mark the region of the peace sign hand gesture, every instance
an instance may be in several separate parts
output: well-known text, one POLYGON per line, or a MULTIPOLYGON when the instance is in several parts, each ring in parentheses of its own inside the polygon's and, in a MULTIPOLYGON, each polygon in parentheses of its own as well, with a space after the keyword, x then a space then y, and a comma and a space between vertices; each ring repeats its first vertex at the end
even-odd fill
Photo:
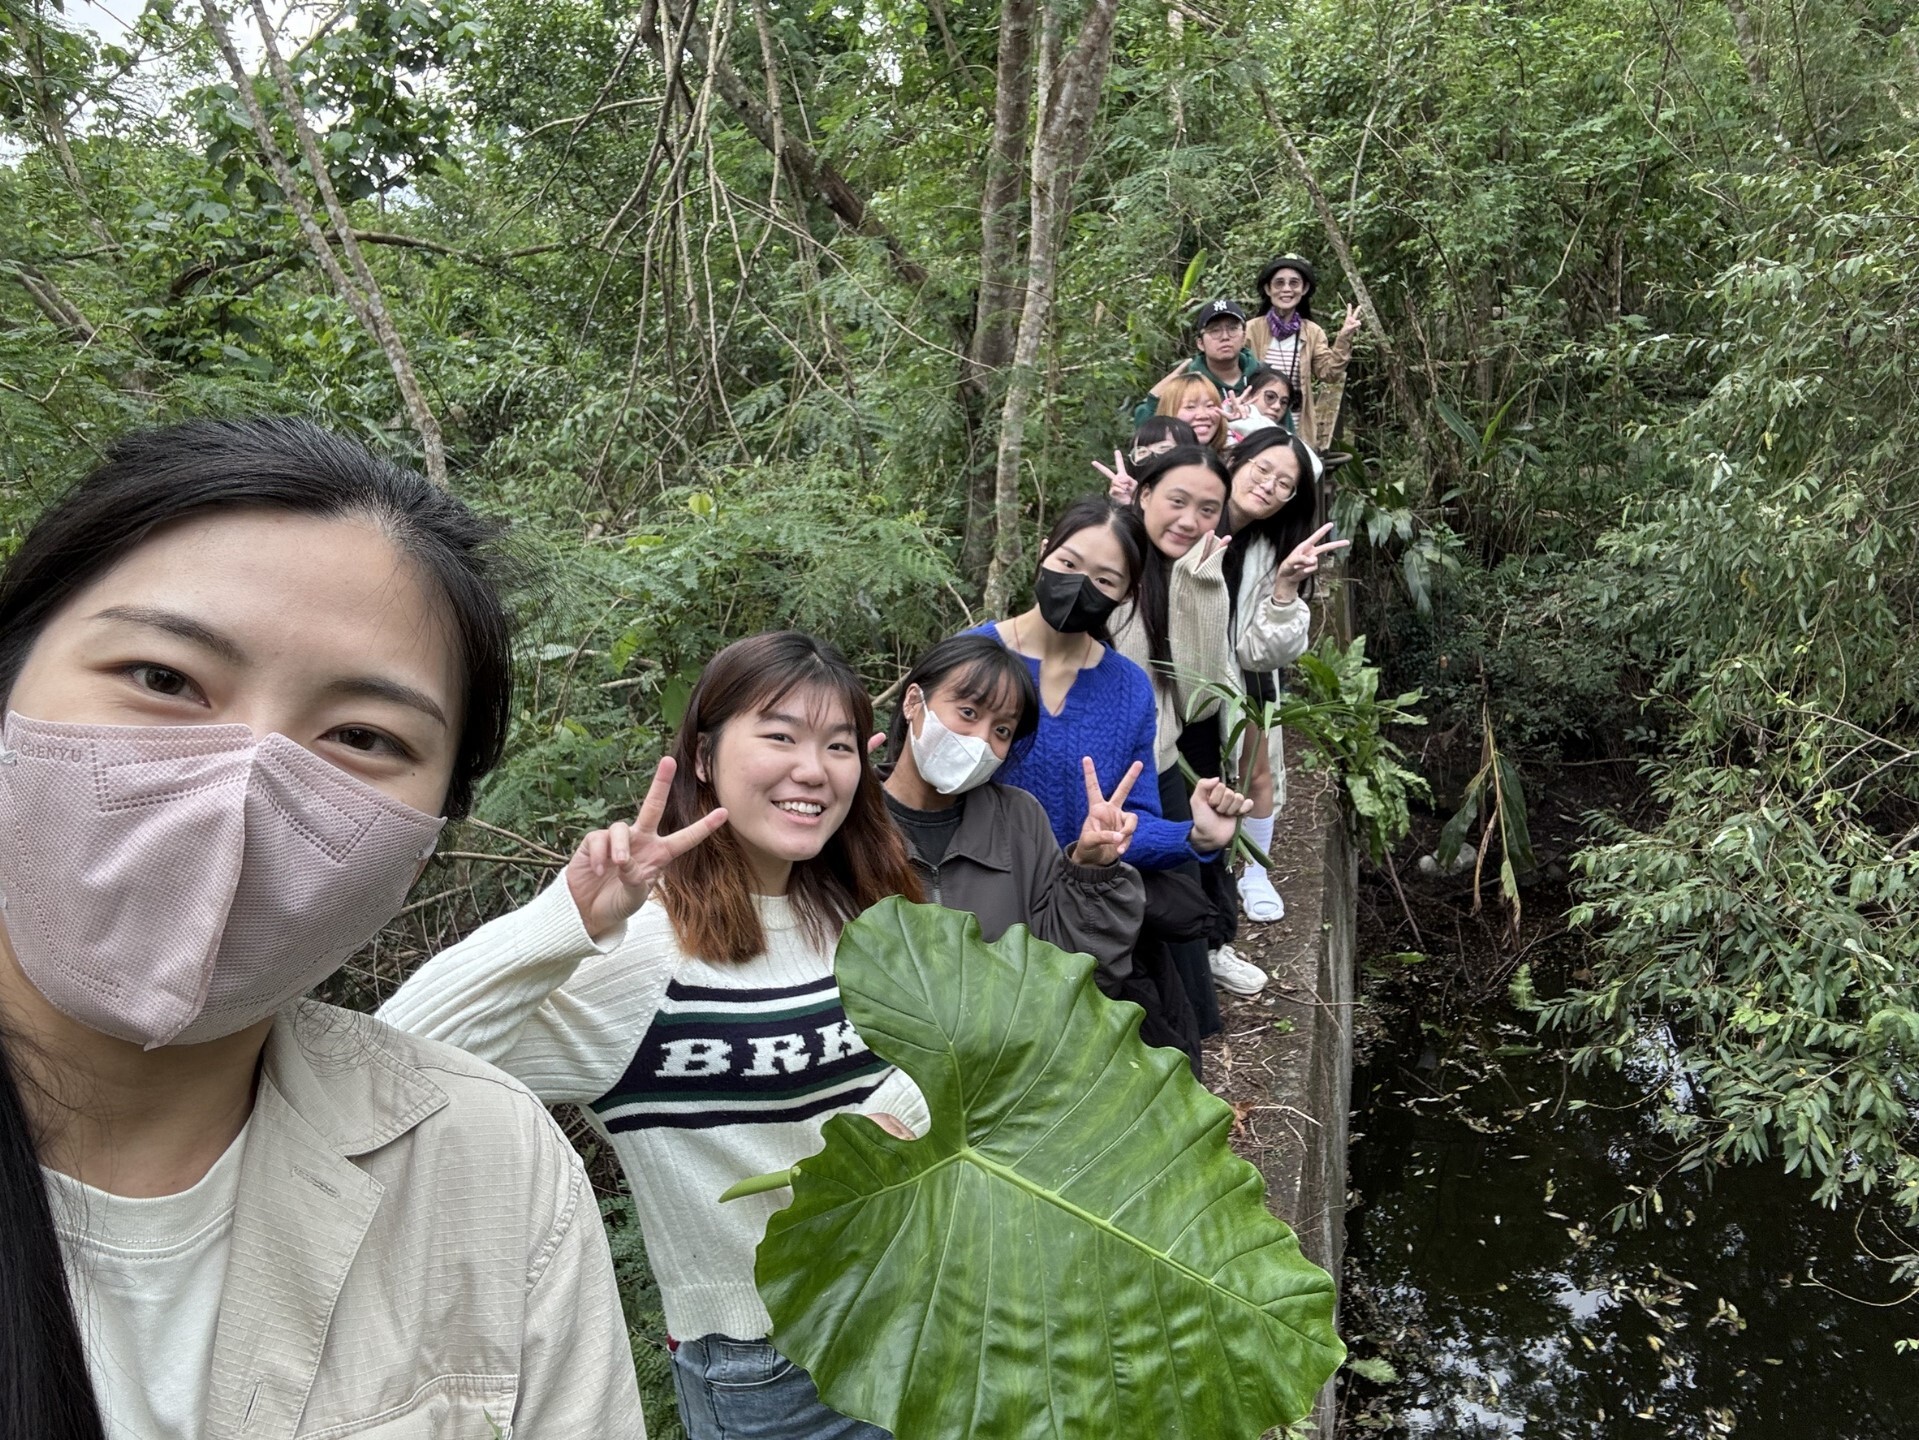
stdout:
POLYGON ((634 823, 619 822, 586 835, 569 862, 565 873, 569 890, 589 935, 597 941, 613 931, 640 909, 657 880, 672 860, 699 844, 725 824, 728 812, 722 807, 670 835, 660 836, 658 828, 677 765, 671 757, 661 760, 634 823))
POLYGON ((1129 473, 1126 461, 1121 451, 1116 449, 1114 453, 1114 464, 1111 469, 1094 460, 1093 467, 1109 481, 1109 498, 1120 504, 1130 504, 1136 489, 1136 481, 1129 473))
POLYGON ((1345 310, 1340 329, 1337 336, 1337 340, 1345 340, 1361 327, 1363 319, 1362 313, 1356 306, 1348 305, 1345 310))
POLYGON ((1067 857, 1074 863, 1090 867, 1105 867, 1118 863, 1129 847, 1137 826, 1137 815, 1124 809, 1124 804, 1143 768, 1141 762, 1135 761, 1123 777, 1110 797, 1103 796, 1093 760, 1083 756, 1082 764, 1088 807, 1087 816, 1079 836, 1067 857))
POLYGON ((1305 579, 1316 572, 1322 557, 1349 546, 1351 540, 1343 539, 1325 542, 1335 527, 1330 523, 1323 526, 1294 549, 1280 564, 1275 574, 1274 599, 1282 603, 1289 603, 1298 598, 1298 588, 1305 579))

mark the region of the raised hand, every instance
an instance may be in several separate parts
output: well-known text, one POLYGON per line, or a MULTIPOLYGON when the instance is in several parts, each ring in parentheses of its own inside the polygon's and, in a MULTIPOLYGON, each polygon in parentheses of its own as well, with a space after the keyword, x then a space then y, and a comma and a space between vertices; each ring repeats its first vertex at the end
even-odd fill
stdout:
POLYGON ((902 1140, 911 1141, 918 1138, 914 1131, 900 1118, 888 1112, 861 1112, 870 1120, 876 1124, 889 1135, 902 1140))
POLYGON ((1210 533, 1203 536, 1197 548, 1198 552, 1196 564, 1202 564, 1225 551, 1230 544, 1232 536, 1215 533, 1210 533))
POLYGON ((660 836, 658 828, 677 764, 671 757, 662 759, 633 824, 621 822, 586 835, 565 869, 568 888, 589 934, 597 940, 612 932, 642 907, 656 881, 672 860, 705 840, 726 822, 727 812, 721 807, 670 835, 660 836))
POLYGON ((1108 492, 1111 499, 1120 504, 1131 504, 1136 488, 1136 481, 1130 474, 1123 453, 1116 449, 1114 453, 1114 464, 1111 469, 1094 460, 1092 467, 1107 479, 1109 486, 1108 492))
POLYGON ((1117 863, 1129 847, 1137 826, 1137 815, 1124 809, 1124 804, 1143 768, 1141 762, 1135 761, 1122 778, 1110 796, 1103 796, 1093 759, 1083 756, 1082 767, 1088 806, 1086 821, 1068 856, 1074 863, 1091 867, 1109 866, 1117 863))
POLYGON ((1345 310, 1338 336, 1338 340, 1345 340, 1361 327, 1363 319, 1361 311, 1356 306, 1348 305, 1345 310))
POLYGON ((1283 604, 1297 598, 1299 586, 1317 570, 1322 557, 1349 546, 1351 542, 1347 539, 1327 541, 1326 537, 1332 533, 1334 526, 1330 523, 1323 526, 1290 552, 1280 564, 1275 573, 1274 598, 1283 604))
POLYGON ((1254 806, 1251 798, 1234 791, 1219 778, 1207 778, 1198 782, 1191 799, 1193 817, 1190 843, 1195 851, 1203 854, 1225 849, 1232 841, 1240 818, 1249 813, 1254 806))

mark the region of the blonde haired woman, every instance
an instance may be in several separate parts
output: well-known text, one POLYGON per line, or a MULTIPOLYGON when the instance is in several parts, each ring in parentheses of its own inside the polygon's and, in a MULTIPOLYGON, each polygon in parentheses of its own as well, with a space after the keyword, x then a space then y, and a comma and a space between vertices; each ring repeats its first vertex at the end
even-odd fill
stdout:
POLYGON ((1223 454, 1226 447, 1226 429, 1219 390, 1211 380, 1197 373, 1170 379, 1160 387, 1155 414, 1180 420, 1189 425, 1199 443, 1213 450, 1215 454, 1223 454))

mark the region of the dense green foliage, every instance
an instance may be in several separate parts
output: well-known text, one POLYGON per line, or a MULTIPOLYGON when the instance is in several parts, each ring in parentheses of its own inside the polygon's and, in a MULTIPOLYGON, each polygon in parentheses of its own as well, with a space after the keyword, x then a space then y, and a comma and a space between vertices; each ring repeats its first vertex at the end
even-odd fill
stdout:
POLYGON ((1094 987, 1092 957, 1066 954, 1016 928, 989 946, 972 915, 889 898, 846 927, 835 963, 848 1016, 877 1053, 910 1072, 927 1100, 931 1128, 910 1145, 851 1115, 827 1122, 825 1148, 793 1172, 793 1202, 770 1219, 755 1269, 783 1353, 806 1366, 832 1405, 906 1437, 987 1435, 1036 1440, 1068 1433, 1251 1436, 1302 1418, 1345 1354, 1333 1331, 1333 1278, 1302 1256, 1295 1234, 1266 1208, 1260 1174, 1228 1147, 1233 1110, 1198 1084, 1180 1052, 1139 1042, 1139 1007, 1110 1001, 1094 987))
MULTIPOLYGON (((1107 89, 1066 238, 1021 492, 1031 530, 1096 479, 1088 467, 1123 434, 1122 406, 1175 356, 1185 300, 1247 289, 1261 259, 1292 248, 1320 261, 1322 321, 1364 280, 1378 308, 1348 385, 1339 513, 1372 657, 1431 705, 1434 770, 1470 775, 1490 717, 1499 752, 1536 779, 1560 758, 1646 760, 1659 808, 1641 829, 1607 821, 1578 865, 1602 953, 1591 983, 1546 1004, 1605 1063, 1651 1052, 1689 1069, 1692 1084, 1665 1117, 1687 1164, 1770 1157, 1817 1176, 1823 1197, 1871 1186, 1917 1215, 1919 757, 1914 309, 1919 274, 1919 41, 1913 0, 1680 1, 1125 0, 1107 89), (1275 121, 1296 139, 1362 274, 1342 276, 1322 220, 1277 143, 1275 121)), ((623 809, 699 663, 722 638, 788 619, 832 635, 883 692, 915 648, 967 619, 982 576, 966 535, 969 485, 992 461, 999 376, 969 377, 999 22, 994 5, 761 2, 701 10, 684 28, 701 43, 672 84, 637 21, 683 8, 578 0, 351 0, 323 31, 283 38, 367 253, 443 428, 458 490, 517 523, 537 571, 514 752, 463 845, 509 862, 444 861, 361 983, 377 991, 406 960, 537 881, 579 828, 623 809), (698 57, 711 56, 865 207, 855 231, 796 164, 779 166, 698 57)), ((135 33, 103 41, 51 0, 0 0, 0 516, 13 526, 132 422, 266 407, 315 413, 404 455, 416 445, 389 363, 315 265, 193 6, 155 0, 135 33)))

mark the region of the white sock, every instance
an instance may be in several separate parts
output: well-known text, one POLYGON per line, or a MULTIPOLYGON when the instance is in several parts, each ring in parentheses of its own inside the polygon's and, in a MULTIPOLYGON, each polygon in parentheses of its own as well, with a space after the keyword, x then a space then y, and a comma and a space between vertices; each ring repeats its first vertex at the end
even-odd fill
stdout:
POLYGON ((1275 816, 1257 818, 1248 816, 1242 820, 1242 828, 1247 838, 1263 853, 1270 855, 1273 838, 1275 822, 1275 816))
MULTIPOLYGON (((1248 918, 1255 921, 1270 922, 1283 918, 1285 911, 1284 902, 1272 885, 1268 872, 1249 861, 1237 882, 1243 908, 1248 918)), ((1247 836, 1261 851, 1270 855, 1275 819, 1269 816, 1262 819, 1248 818, 1242 822, 1247 836)))

